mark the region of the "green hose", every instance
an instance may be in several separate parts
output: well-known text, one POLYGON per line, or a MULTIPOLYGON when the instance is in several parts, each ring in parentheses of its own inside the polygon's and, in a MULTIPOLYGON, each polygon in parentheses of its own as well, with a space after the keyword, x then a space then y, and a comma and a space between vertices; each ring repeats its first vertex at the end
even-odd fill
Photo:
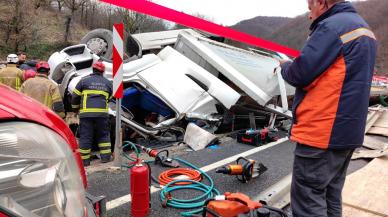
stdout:
MULTIPOLYGON (((124 143, 122 147, 122 149, 120 153, 123 156, 127 159, 132 162, 136 162, 136 159, 135 159, 131 157, 125 153, 124 153, 123 149, 129 146, 134 150, 136 154, 136 157, 138 160, 141 152, 142 151, 137 148, 136 144, 133 143, 129 141, 124 141, 124 143)), ((130 168, 132 168, 134 165, 135 164, 131 165, 122 164, 121 167, 130 168)), ((155 161, 153 160, 149 160, 147 161, 141 161, 145 163, 151 163, 155 161)))
POLYGON ((387 97, 386 95, 381 95, 379 96, 380 104, 381 104, 385 107, 388 107, 388 103, 385 101, 387 97))
POLYGON ((166 205, 170 207, 182 209, 197 209, 195 210, 184 212, 180 212, 181 216, 185 216, 185 217, 202 212, 204 204, 207 199, 214 198, 215 195, 220 195, 219 191, 214 187, 214 183, 210 176, 192 164, 186 161, 179 158, 173 159, 176 160, 198 171, 205 177, 210 181, 210 185, 206 185, 202 183, 191 180, 177 180, 169 183, 162 189, 160 193, 160 197, 161 201, 166 201, 166 195, 172 194, 170 192, 181 190, 195 190, 203 192, 203 194, 197 197, 190 199, 185 200, 181 199, 172 198, 167 201, 166 205), (181 185, 175 186, 173 185, 178 182, 189 182, 193 183, 189 185, 181 185))
MULTIPOLYGON (((214 187, 214 183, 210 176, 199 168, 188 162, 182 159, 178 158, 173 159, 184 164, 189 167, 200 172, 202 176, 208 179, 211 185, 206 185, 200 182, 195 181, 191 180, 177 180, 169 183, 162 189, 160 193, 160 198, 162 202, 166 199, 166 195, 168 195, 172 192, 182 190, 194 190, 203 192, 203 194, 197 197, 190 199, 185 200, 181 199, 173 198, 167 201, 166 205, 170 207, 182 209, 195 209, 195 210, 184 212, 180 212, 181 216, 187 217, 202 212, 204 204, 207 199, 214 198, 215 195, 220 195, 219 191, 214 187), (189 182, 193 184, 187 185, 179 185, 175 186, 173 185, 178 182, 189 182)), ((123 149, 129 146, 134 150, 136 154, 136 158, 139 159, 140 154, 141 150, 139 150, 135 144, 129 141, 125 141, 123 145, 123 149)), ((130 161, 134 162, 137 160, 124 153, 121 149, 121 155, 130 161)), ((133 165, 122 165, 122 167, 129 168, 134 167, 134 163, 133 165)), ((155 161, 151 160, 149 161, 142 161, 148 163, 155 161)))

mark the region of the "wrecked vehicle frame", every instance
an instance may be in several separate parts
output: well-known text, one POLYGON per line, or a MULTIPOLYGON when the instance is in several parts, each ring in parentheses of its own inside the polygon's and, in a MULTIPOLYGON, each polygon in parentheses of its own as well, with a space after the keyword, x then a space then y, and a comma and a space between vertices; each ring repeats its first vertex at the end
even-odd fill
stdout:
MULTIPOLYGON (((257 119, 262 119, 261 125, 273 126, 276 120, 282 120, 290 118, 291 114, 288 109, 287 96, 293 95, 294 89, 283 81, 279 72, 279 64, 276 58, 287 58, 281 55, 276 57, 268 53, 263 54, 238 48, 212 40, 198 34, 193 34, 193 30, 174 32, 176 39, 160 45, 161 50, 156 54, 151 53, 140 56, 133 56, 124 62, 123 69, 124 97, 122 103, 123 110, 122 123, 145 138, 153 138, 163 141, 176 141, 182 138, 187 123, 194 122, 212 133, 222 129, 228 131, 240 129, 233 124, 236 118, 248 118, 248 113, 253 112, 257 114, 257 119), (277 105, 281 100, 281 108, 277 105)), ((95 54, 84 44, 81 44, 65 48, 59 52, 54 53, 49 60, 51 71, 50 78, 59 84, 60 90, 65 103, 66 110, 71 112, 70 101, 72 91, 81 78, 92 73, 91 65, 95 62, 102 59, 106 67, 105 77, 112 80, 112 62, 95 54)), ((135 39, 141 51, 142 37, 134 35, 135 39)), ((109 111, 112 117, 116 115, 112 101, 109 111)))

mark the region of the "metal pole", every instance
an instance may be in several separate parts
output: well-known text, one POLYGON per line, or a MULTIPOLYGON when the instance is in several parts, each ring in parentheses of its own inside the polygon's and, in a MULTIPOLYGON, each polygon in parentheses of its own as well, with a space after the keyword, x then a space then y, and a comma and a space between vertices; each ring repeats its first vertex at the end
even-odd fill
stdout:
POLYGON ((114 159, 114 166, 117 167, 121 167, 121 158, 122 145, 121 134, 121 99, 116 99, 116 121, 115 136, 115 140, 114 159))

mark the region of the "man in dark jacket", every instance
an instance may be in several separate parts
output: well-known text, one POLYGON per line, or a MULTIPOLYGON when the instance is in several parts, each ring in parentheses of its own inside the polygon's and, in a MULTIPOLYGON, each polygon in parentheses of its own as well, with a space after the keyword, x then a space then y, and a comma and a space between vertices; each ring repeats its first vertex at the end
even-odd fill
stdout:
POLYGON ((73 91, 72 98, 72 108, 80 111, 80 139, 79 141, 81 157, 85 166, 90 165, 90 158, 91 148, 94 141, 97 141, 100 150, 101 162, 105 163, 111 160, 110 126, 109 122, 108 103, 112 96, 112 83, 103 76, 105 69, 104 63, 99 62, 93 63, 93 73, 90 75, 84 78, 78 83, 73 91))
POLYGON ((351 3, 339 0, 308 0, 310 12, 310 18, 313 22, 310 28, 311 33, 299 57, 292 62, 281 62, 282 75, 285 80, 296 88, 293 110, 294 121, 290 134, 292 140, 297 142, 295 154, 291 192, 291 206, 295 217, 329 216, 334 217, 341 216, 341 194, 345 179, 347 169, 353 150, 363 144, 364 133, 367 115, 371 83, 376 55, 376 38, 366 22, 358 15, 351 3))
MULTIPOLYGON (((21 65, 24 64, 27 58, 27 55, 23 52, 19 52, 17 53, 18 59, 18 63, 17 65, 19 69, 21 65)), ((24 70, 23 68, 22 70, 24 70)))
POLYGON ((33 60, 28 60, 26 61, 22 64, 21 64, 19 68, 26 71, 29 70, 37 71, 36 66, 37 62, 38 63, 37 59, 31 59, 33 60))

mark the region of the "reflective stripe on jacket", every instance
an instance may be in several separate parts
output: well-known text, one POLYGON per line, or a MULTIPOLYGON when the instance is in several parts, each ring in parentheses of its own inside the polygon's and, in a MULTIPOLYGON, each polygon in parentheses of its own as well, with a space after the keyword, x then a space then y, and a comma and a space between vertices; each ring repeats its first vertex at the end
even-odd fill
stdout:
POLYGON ((366 22, 358 15, 351 3, 347 2, 342 2, 335 5, 311 24, 311 33, 299 57, 293 61, 282 65, 282 77, 290 84, 296 87, 293 109, 294 122, 291 131, 291 140, 303 144, 325 149, 350 149, 358 147, 363 144, 364 133, 368 109, 371 83, 375 64, 377 45, 376 38, 366 22))
POLYGON ((63 102, 59 90, 58 85, 53 82, 54 81, 49 80, 47 76, 43 74, 38 73, 35 78, 31 78, 24 82, 19 92, 21 92, 30 97, 33 98, 46 106, 51 109, 58 114, 62 119, 65 115, 65 112, 63 102))
POLYGON ((23 82, 23 71, 17 68, 16 64, 7 64, 7 67, 0 70, 0 83, 4 84, 14 89, 19 90, 23 82))
POLYGON ((72 98, 72 108, 80 111, 80 118, 85 117, 108 117, 108 102, 112 96, 112 83, 108 80, 100 73, 94 73, 84 78, 78 83, 73 91, 72 98))

